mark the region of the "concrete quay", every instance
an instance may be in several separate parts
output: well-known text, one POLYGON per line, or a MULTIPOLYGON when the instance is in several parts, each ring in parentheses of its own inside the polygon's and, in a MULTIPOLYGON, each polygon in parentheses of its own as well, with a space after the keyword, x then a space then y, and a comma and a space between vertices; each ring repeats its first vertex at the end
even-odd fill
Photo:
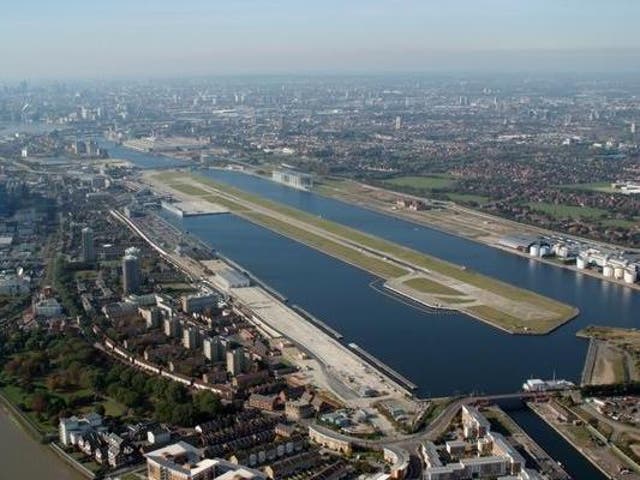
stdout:
POLYGON ((372 389, 382 393, 375 400, 393 397, 405 398, 412 395, 411 391, 379 370, 379 364, 372 364, 371 360, 366 360, 350 350, 334 338, 290 308, 279 302, 259 286, 230 289, 227 293, 254 314, 250 320, 257 320, 291 341, 319 363, 319 369, 314 367, 308 371, 320 383, 327 385, 334 394, 348 405, 356 407, 367 406, 373 400, 360 394, 366 389, 372 389))
POLYGON ((227 214, 231 212, 228 209, 220 205, 214 203, 196 200, 191 201, 169 202, 162 202, 162 208, 172 213, 181 217, 186 217, 217 214, 227 214))

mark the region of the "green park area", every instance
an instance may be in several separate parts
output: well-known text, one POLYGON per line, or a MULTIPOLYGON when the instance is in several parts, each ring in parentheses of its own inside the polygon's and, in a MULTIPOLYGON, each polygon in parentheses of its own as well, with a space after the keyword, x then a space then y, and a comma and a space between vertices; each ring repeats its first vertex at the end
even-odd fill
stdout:
POLYGON ((393 187, 406 187, 415 190, 438 190, 446 188, 452 185, 455 180, 450 175, 428 175, 426 176, 406 176, 396 177, 385 181, 384 183, 393 187))
POLYGON ((446 195, 450 201, 458 203, 474 203, 478 205, 483 205, 489 202, 489 197, 480 195, 461 193, 451 193, 447 192, 446 195))
POLYGON ((205 418, 210 418, 220 412, 221 406, 219 399, 212 393, 207 391, 191 393, 182 385, 157 377, 150 377, 144 373, 121 364, 96 350, 87 340, 74 331, 69 331, 62 335, 50 334, 40 329, 29 332, 17 332, 8 337, 1 347, 0 392, 4 398, 21 411, 30 424, 42 435, 57 432, 59 417, 96 412, 105 416, 131 422, 152 418, 160 422, 168 422, 184 426, 190 426, 205 418))
POLYGON ((604 217, 608 214, 606 210, 596 208, 576 206, 572 205, 556 204, 541 202, 531 202, 526 205, 533 210, 544 213, 558 219, 565 218, 575 218, 573 219, 584 218, 595 219, 604 217))

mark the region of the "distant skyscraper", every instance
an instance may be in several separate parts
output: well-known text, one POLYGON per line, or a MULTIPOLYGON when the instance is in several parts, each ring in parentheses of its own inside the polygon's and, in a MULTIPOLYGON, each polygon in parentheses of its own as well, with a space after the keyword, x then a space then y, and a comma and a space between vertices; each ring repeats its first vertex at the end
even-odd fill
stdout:
POLYGON ((122 274, 123 294, 128 295, 137 292, 141 282, 141 278, 139 256, 139 249, 132 247, 125 250, 125 255, 122 260, 122 274))
POLYGON ((634 122, 632 122, 630 126, 630 130, 631 134, 635 134, 636 132, 636 123, 634 122))
POLYGON ((203 352, 205 357, 210 360, 214 362, 220 361, 224 359, 225 352, 225 348, 219 336, 213 337, 208 337, 203 340, 203 352))
POLYGON ((196 328, 192 327, 188 327, 183 330, 183 346, 187 349, 193 349, 197 348, 200 342, 199 332, 196 328))
POLYGON ((83 262, 88 263, 92 263, 96 260, 95 254, 94 241, 93 230, 88 227, 83 228, 81 233, 82 251, 82 258, 83 262))
POLYGON ((401 128, 401 117, 399 116, 398 115, 395 119, 395 130, 400 130, 401 128))
POLYGON ((233 350, 227 351, 226 356, 226 369, 231 375, 235 376, 242 372, 244 367, 244 350, 240 347, 233 350))

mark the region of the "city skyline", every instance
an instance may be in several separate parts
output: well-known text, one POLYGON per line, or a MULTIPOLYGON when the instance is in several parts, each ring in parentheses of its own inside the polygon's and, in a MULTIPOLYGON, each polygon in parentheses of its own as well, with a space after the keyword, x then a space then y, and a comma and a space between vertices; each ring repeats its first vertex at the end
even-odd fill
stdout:
POLYGON ((575 0, 526 2, 498 0, 484 2, 384 1, 325 2, 315 5, 285 0, 270 2, 247 0, 232 3, 195 1, 185 5, 165 0, 151 3, 115 1, 107 5, 71 0, 62 4, 32 1, 6 6, 0 24, 0 50, 4 65, 0 78, 30 78, 211 75, 222 74, 343 73, 458 71, 509 71, 624 72, 637 71, 640 57, 640 33, 632 24, 640 13, 640 4, 624 0, 609 9, 600 2, 575 0))

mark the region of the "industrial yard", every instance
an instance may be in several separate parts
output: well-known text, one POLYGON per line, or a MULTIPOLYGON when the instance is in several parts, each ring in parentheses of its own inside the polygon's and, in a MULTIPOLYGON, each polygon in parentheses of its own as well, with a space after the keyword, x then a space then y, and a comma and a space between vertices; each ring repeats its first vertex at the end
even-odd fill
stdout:
POLYGON ((385 240, 236 189, 204 177, 191 175, 185 172, 166 172, 161 174, 146 173, 144 178, 156 189, 160 189, 182 200, 190 201, 195 198, 220 204, 239 216, 301 242, 387 280, 386 287, 396 293, 426 306, 460 311, 509 333, 528 334, 546 334, 577 315, 577 310, 572 307, 519 288, 514 287, 477 273, 385 240))
POLYGON ((585 366, 583 374, 583 384, 599 385, 623 383, 640 380, 639 360, 640 354, 640 332, 634 329, 595 326, 591 326, 578 332, 577 337, 589 338, 591 343, 585 362, 585 366))

